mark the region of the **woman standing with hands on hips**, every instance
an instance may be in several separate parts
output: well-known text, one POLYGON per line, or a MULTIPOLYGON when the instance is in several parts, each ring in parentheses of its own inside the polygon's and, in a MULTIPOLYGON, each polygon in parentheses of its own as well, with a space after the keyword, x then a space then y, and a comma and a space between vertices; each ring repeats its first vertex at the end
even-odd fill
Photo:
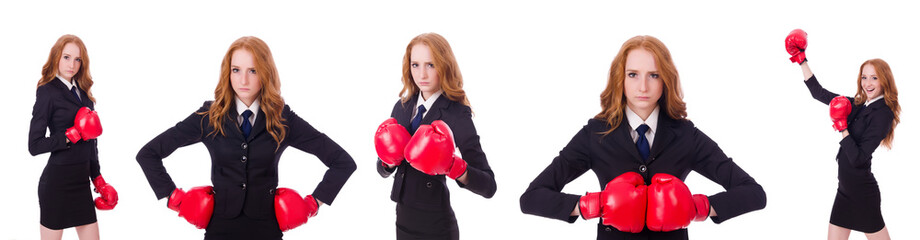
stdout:
POLYGON ((231 44, 223 59, 220 76, 215 92, 215 100, 205 102, 203 106, 185 119, 147 143, 138 153, 137 159, 158 199, 168 198, 167 206, 198 228, 206 228, 205 239, 281 239, 283 232, 305 223, 316 214, 320 205, 331 204, 356 167, 350 155, 326 135, 318 131, 292 111, 280 95, 280 79, 271 53, 266 43, 255 37, 242 37, 231 44), (198 142, 203 142, 211 157, 211 178, 214 186, 196 187, 186 191, 176 187, 161 161, 177 149, 198 142), (295 190, 278 187, 278 166, 281 155, 288 146, 313 154, 329 168, 324 177, 312 194, 302 198, 295 190))
POLYGON ((72 35, 64 35, 59 38, 50 51, 49 57, 42 70, 42 76, 38 83, 29 134, 29 151, 33 156, 50 152, 50 156, 40 178, 38 191, 41 214, 41 239, 61 239, 64 228, 75 227, 80 239, 99 239, 99 231, 94 207, 101 210, 111 210, 116 206, 118 199, 117 191, 101 177, 96 138, 102 134, 102 128, 98 116, 94 109, 95 100, 90 89, 94 84, 89 69, 89 58, 84 44, 79 37, 72 35), (100 196, 93 200, 89 186, 90 180, 100 196), (50 136, 45 135, 50 130, 50 136))
POLYGON ((607 86, 600 97, 602 110, 583 127, 553 161, 531 184, 520 199, 521 209, 525 213, 566 221, 573 224, 580 215, 584 220, 601 217, 597 230, 597 239, 688 239, 687 228, 691 221, 703 221, 709 217, 717 224, 748 212, 764 208, 766 203, 765 193, 759 184, 722 152, 718 145, 688 120, 677 70, 665 45, 656 38, 649 36, 637 36, 625 41, 611 65, 607 86), (564 186, 589 170, 594 170, 603 191, 582 196, 561 192, 564 186), (727 191, 708 196, 699 194, 693 195, 682 181, 694 171, 724 187, 727 191))
POLYGON ((800 64, 805 79, 805 83, 813 98, 830 106, 830 113, 834 130, 841 132, 840 146, 836 158, 838 169, 838 188, 832 210, 828 232, 828 239, 848 239, 851 230, 865 232, 868 239, 891 239, 881 214, 881 198, 878 184, 871 171, 872 155, 879 145, 891 148, 894 136, 894 129, 900 121, 899 116, 900 111, 897 88, 889 65, 881 59, 870 59, 861 64, 857 82, 858 90, 854 98, 839 95, 823 88, 808 66, 808 61, 805 57, 805 50, 807 46, 807 34, 799 28, 788 34, 785 43, 792 62, 800 64))
POLYGON ((380 125, 375 135, 375 144, 379 159, 376 163, 378 173, 385 178, 396 172, 390 198, 396 203, 396 239, 459 239, 459 229, 451 204, 445 176, 455 180, 459 186, 487 198, 491 198, 496 190, 495 178, 483 152, 473 123, 470 105, 462 88, 463 81, 456 59, 446 39, 435 33, 426 33, 417 36, 410 41, 403 59, 401 99, 394 106, 390 117, 380 125), (459 149, 462 157, 454 154, 455 145, 459 149))

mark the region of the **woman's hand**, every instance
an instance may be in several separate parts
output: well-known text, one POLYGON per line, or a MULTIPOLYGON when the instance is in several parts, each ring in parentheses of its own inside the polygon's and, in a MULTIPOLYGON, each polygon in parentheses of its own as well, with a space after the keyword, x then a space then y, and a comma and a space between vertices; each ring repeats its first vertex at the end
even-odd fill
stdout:
POLYGON ((841 132, 842 136, 842 138, 846 138, 849 134, 848 130, 845 130, 841 132))

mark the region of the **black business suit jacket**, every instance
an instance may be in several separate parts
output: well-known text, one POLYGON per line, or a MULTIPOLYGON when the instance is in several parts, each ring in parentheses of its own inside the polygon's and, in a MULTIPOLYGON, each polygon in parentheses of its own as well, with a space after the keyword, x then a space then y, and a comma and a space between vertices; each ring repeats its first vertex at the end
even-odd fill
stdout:
MULTIPOLYGON (((463 158, 468 164, 467 173, 468 184, 456 183, 461 187, 469 190, 486 198, 491 198, 497 189, 494 175, 481 148, 480 142, 471 118, 472 116, 470 108, 458 102, 449 100, 445 95, 441 95, 433 104, 422 120, 421 125, 430 124, 436 120, 442 120, 451 128, 456 145, 459 149, 463 158)), ((445 175, 428 175, 412 167, 404 160, 395 170, 394 184, 391 193, 391 199, 400 204, 417 209, 431 211, 450 211, 450 200, 445 175)), ((394 105, 391 117, 395 118, 400 125, 411 131, 410 125, 418 98, 417 93, 415 96, 405 103, 399 101, 394 105)), ((383 166, 382 162, 379 158, 376 165, 379 174, 385 178, 391 175, 394 171, 383 166)))
MULTIPOLYGON (((530 185, 520 199, 521 210, 525 213, 566 221, 572 223, 579 217, 570 215, 582 196, 560 192, 565 185, 589 170, 594 170, 601 190, 609 181, 626 172, 638 172, 648 185, 656 173, 666 173, 684 180, 692 170, 723 186, 727 191, 708 196, 711 206, 719 215, 711 218, 716 224, 745 213, 764 208, 766 203, 765 193, 760 185, 722 152, 715 142, 698 129, 688 120, 676 120, 663 113, 659 117, 659 122, 648 160, 642 161, 630 134, 631 127, 625 118, 617 128, 605 137, 603 133, 610 128, 605 121, 591 118, 552 162, 530 185)), ((687 230, 683 229, 670 232, 653 232, 646 229, 636 234, 618 231, 617 229, 598 223, 597 239, 687 239, 687 230)))
POLYGON ((87 96, 86 92, 80 89, 80 100, 74 97, 66 85, 56 78, 44 85, 38 87, 36 93, 36 99, 33 109, 29 135, 29 151, 33 156, 44 153, 51 152, 48 164, 74 164, 89 161, 90 167, 90 179, 100 175, 100 170, 98 158, 97 139, 87 141, 81 140, 76 143, 67 143, 65 131, 74 125, 74 119, 78 110, 83 107, 87 107, 94 111, 94 104, 87 96), (48 130, 51 132, 50 136, 45 137, 48 130))
MULTIPOLYGON (((838 161, 848 161, 851 167, 863 169, 869 169, 871 165, 872 154, 887 135, 893 122, 894 114, 886 104, 884 99, 880 99, 865 107, 855 104, 855 99, 850 97, 846 97, 851 103, 852 108, 851 112, 848 116, 848 127, 849 135, 840 141, 840 147, 837 157, 838 161)), ((813 98, 825 104, 829 104, 831 100, 839 95, 823 88, 814 75, 805 82, 813 98)))
POLYGON ((204 143, 211 156, 211 179, 215 190, 214 216, 225 218, 233 218, 243 213, 247 216, 258 219, 274 218, 274 191, 278 183, 278 163, 283 152, 289 146, 315 155, 329 168, 312 194, 318 200, 331 205, 344 184, 356 168, 353 160, 346 151, 324 134, 318 131, 298 116, 286 104, 281 114, 288 132, 279 147, 267 130, 265 124, 266 114, 260 111, 254 123, 249 138, 244 138, 239 126, 235 104, 230 106, 223 125, 225 136, 214 134, 206 116, 198 114, 209 110, 211 102, 207 101, 200 109, 147 143, 137 154, 137 159, 158 199, 168 197, 176 186, 163 166, 162 159, 168 156, 178 148, 199 142, 204 143))

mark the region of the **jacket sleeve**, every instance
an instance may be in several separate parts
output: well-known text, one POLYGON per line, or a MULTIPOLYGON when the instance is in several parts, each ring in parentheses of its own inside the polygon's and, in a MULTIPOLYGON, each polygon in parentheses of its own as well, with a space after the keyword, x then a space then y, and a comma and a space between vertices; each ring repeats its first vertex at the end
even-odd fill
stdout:
POLYGON ((203 115, 197 114, 200 112, 206 112, 209 108, 211 102, 206 102, 205 105, 196 112, 192 114, 182 121, 157 136, 140 149, 136 158, 157 198, 161 199, 169 196, 176 187, 175 183, 171 179, 164 166, 162 160, 170 155, 179 148, 199 142, 205 135, 203 125, 207 123, 203 115))
POLYGON ((873 152, 877 149, 881 142, 887 135, 893 123, 893 113, 883 108, 883 111, 873 114, 871 118, 867 119, 869 122, 868 126, 859 139, 854 138, 852 134, 844 138, 840 141, 840 145, 847 158, 853 166, 861 166, 871 161, 873 152))
POLYGON ((490 198, 495 194, 497 187, 494 174, 489 165, 485 153, 481 150, 480 138, 477 133, 471 118, 472 116, 471 111, 469 107, 464 106, 462 115, 453 123, 452 129, 458 129, 452 132, 455 136, 455 142, 468 166, 466 171, 467 177, 467 184, 463 184, 458 181, 456 181, 460 187, 467 189, 486 198, 490 198))
POLYGON ((90 160, 90 176, 89 176, 91 180, 96 178, 96 177, 101 175, 99 160, 98 147, 98 139, 92 139, 93 149, 94 149, 92 158, 90 160))
POLYGON ((827 90, 821 86, 814 75, 812 77, 805 81, 805 83, 809 90, 813 98, 825 104, 829 104, 831 100, 835 97, 839 96, 839 94, 834 93, 827 90))
POLYGON ((763 209, 766 205, 766 196, 762 187, 730 158, 725 155, 715 142, 698 129, 694 129, 694 138, 697 145, 696 161, 693 170, 714 182, 721 185, 726 191, 709 196, 710 205, 716 212, 718 216, 712 217, 713 222, 719 223, 748 212, 763 209))
POLYGON ((64 132, 54 132, 48 137, 45 136, 47 132, 51 119, 53 107, 50 97, 50 93, 46 87, 39 87, 36 91, 36 100, 33 107, 32 118, 30 124, 28 144, 30 154, 34 156, 41 154, 66 149, 68 148, 64 132))
POLYGON ((325 166, 329 167, 321 181, 312 193, 313 197, 327 204, 331 205, 339 192, 356 168, 356 164, 350 155, 336 143, 326 135, 318 131, 305 121, 292 112, 286 119, 289 129, 287 140, 291 146, 308 153, 315 155, 325 166))
POLYGON ((589 147, 591 133, 586 126, 576 134, 568 144, 552 162, 532 182, 520 198, 520 206, 523 213, 535 215, 574 223, 579 216, 570 216, 574 208, 578 203, 581 195, 568 194, 561 192, 565 185, 572 181, 591 169, 591 158, 589 147))

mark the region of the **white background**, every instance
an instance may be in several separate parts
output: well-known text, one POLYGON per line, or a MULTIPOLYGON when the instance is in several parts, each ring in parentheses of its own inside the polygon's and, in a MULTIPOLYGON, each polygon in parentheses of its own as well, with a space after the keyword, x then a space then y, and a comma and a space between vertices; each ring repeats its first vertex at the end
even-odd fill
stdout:
MULTIPOLYGON (((332 206, 324 206, 308 224, 285 233, 286 239, 339 238, 349 239, 394 239, 395 204, 388 199, 393 179, 381 179, 373 167, 376 157, 371 136, 399 98, 401 58, 410 39, 420 33, 436 31, 448 39, 460 64, 483 148, 496 175, 499 191, 489 200, 450 184, 453 205, 464 239, 594 239, 596 222, 580 220, 574 224, 520 213, 519 196, 587 120, 599 112, 599 95, 605 86, 610 63, 622 43, 635 35, 653 35, 667 44, 679 69, 690 119, 763 186, 769 199, 766 209, 746 214, 717 225, 710 221, 691 224, 690 235, 696 239, 824 239, 837 182, 835 156, 841 136, 831 128, 826 106, 810 98, 799 67, 789 61, 782 42, 790 30, 800 27, 809 33, 808 60, 825 88, 844 95, 854 96, 859 65, 869 58, 882 58, 891 65, 900 93, 902 123, 897 127, 894 150, 879 148, 874 155, 873 169, 882 191, 882 212, 894 239, 917 239, 915 186, 918 134, 916 125, 918 32, 915 7, 889 2, 836 2, 832 5, 794 1, 759 3, 713 2, 600 3, 568 1, 564 4, 525 1, 496 3, 492 1, 455 3, 410 2, 388 3, 349 1, 291 5, 274 3, 169 1, 92 3, 15 1, 0 9, 0 65, 3 75, 3 125, 0 212, 0 239, 38 239, 39 225, 37 182, 49 155, 29 156, 26 139, 36 83, 51 46, 63 34, 75 34, 86 42, 96 85, 92 88, 105 131, 98 141, 102 175, 119 191, 119 204, 114 210, 97 212, 102 239, 200 239, 203 234, 158 202, 135 160, 136 152, 148 141, 187 116, 212 97, 221 59, 229 44, 241 36, 254 35, 269 43, 281 75, 283 98, 302 117, 343 146, 359 165, 332 206)), ((209 185, 209 156, 202 144, 176 150, 164 163, 179 187, 209 185)), ((281 160, 279 185, 310 194, 326 169, 314 156, 290 148, 281 160)), ((566 186, 564 192, 580 194, 601 189, 590 172, 566 186)), ((715 194, 722 188, 693 172, 686 181, 694 193, 715 194)), ((67 229, 64 239, 77 239, 73 229, 67 229)), ((862 233, 853 232, 851 239, 863 239, 862 233)))

